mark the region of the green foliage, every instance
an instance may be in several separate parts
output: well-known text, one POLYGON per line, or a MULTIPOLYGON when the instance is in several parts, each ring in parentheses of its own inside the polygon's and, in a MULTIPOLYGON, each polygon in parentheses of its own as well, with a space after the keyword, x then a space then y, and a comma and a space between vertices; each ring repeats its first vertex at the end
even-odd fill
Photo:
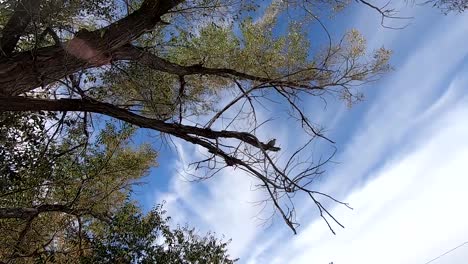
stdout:
POLYGON ((115 214, 114 219, 110 225, 99 224, 93 227, 94 231, 94 236, 90 246, 94 249, 92 253, 81 258, 81 263, 202 263, 232 263, 235 261, 230 260, 226 252, 227 243, 223 243, 210 234, 203 237, 197 235, 194 229, 190 229, 187 227, 179 227, 173 230, 169 225, 170 218, 166 218, 160 205, 145 215, 141 214, 138 209, 132 204, 127 203, 115 214))
MULTIPOLYGON (((275 35, 275 29, 277 22, 275 16, 268 16, 262 20, 254 22, 250 17, 240 22, 240 34, 235 34, 234 25, 226 27, 221 27, 214 24, 209 24, 201 28, 198 35, 194 36, 185 32, 181 32, 170 40, 174 47, 169 49, 168 56, 170 60, 183 65, 192 65, 200 63, 204 66, 212 68, 224 68, 233 69, 256 76, 272 79, 281 79, 285 76, 294 85, 302 85, 317 86, 338 92, 344 100, 350 104, 360 99, 362 95, 348 88, 362 82, 375 80, 380 75, 390 70, 389 61, 392 52, 382 47, 368 56, 365 38, 356 30, 350 30, 339 43, 323 49, 314 56, 309 56, 310 46, 306 25, 290 22, 286 35, 275 35)), ((210 76, 189 76, 190 83, 195 91, 219 91, 233 86, 228 79, 210 76)))
MULTIPOLYGON (((91 59, 83 61, 74 73, 65 72, 60 81, 43 88, 48 96, 88 99, 92 102, 105 102, 132 114, 167 121, 215 113, 221 94, 227 91, 239 94, 240 82, 251 91, 249 101, 254 109, 253 97, 260 105, 268 91, 277 92, 300 118, 305 129, 314 130, 295 103, 304 95, 321 95, 327 92, 337 94, 350 105, 363 97, 353 87, 375 80, 383 73, 388 71, 391 52, 383 48, 369 53, 364 38, 355 30, 349 30, 338 43, 326 45, 315 54, 311 54, 311 27, 318 17, 309 11, 326 6, 333 12, 340 10, 349 2, 329 0, 306 2, 274 1, 260 14, 257 1, 196 0, 183 2, 169 13, 154 28, 142 29, 137 35, 127 31, 120 33, 132 35, 121 44, 119 36, 104 43, 100 43, 108 34, 103 30, 91 36, 98 40, 81 39, 79 48, 98 53, 112 64, 96 68, 91 59), (177 68, 205 70, 194 73, 180 73, 142 63, 139 56, 114 61, 112 56, 135 44, 135 49, 177 68), (277 17, 290 9, 301 8, 300 19, 293 18, 283 27, 277 17)), ((227 245, 210 234, 203 238, 187 227, 171 228, 160 206, 145 215, 129 197, 133 186, 156 164, 157 153, 148 145, 133 146, 132 139, 137 128, 105 119, 97 123, 96 134, 89 136, 90 113, 75 115, 64 112, 61 116, 47 113, 0 113, 0 209, 17 208, 38 209, 45 205, 62 205, 62 209, 40 212, 31 216, 5 217, 0 220, 0 254, 2 258, 32 262, 136 263, 232 263, 226 252, 227 245)), ((33 60, 59 62, 47 69, 59 69, 64 61, 49 54, 36 56, 41 47, 52 47, 52 52, 71 39, 81 37, 75 33, 100 29, 139 8, 142 0, 129 1, 79 0, 44 0, 34 13, 28 27, 23 31, 15 52, 27 51, 33 60), (60 41, 54 40, 55 33, 60 41)), ((255 135, 232 139, 241 141, 237 147, 224 145, 226 140, 211 135, 213 131, 206 129, 204 135, 184 134, 181 138, 226 150, 230 158, 241 159, 263 168, 277 168, 268 164, 261 151, 229 152, 241 148, 243 138, 256 139, 255 135)), ((1 1, 0 6, 0 30, 4 27, 19 1, 1 1)), ((296 180, 279 180, 266 172, 262 179, 287 184, 296 180)), ((41 67, 36 79, 53 78, 41 67)), ((247 120, 256 126, 258 120, 247 120)))
POLYGON ((106 84, 105 89, 111 88, 113 95, 117 100, 121 100, 123 104, 127 103, 142 106, 141 111, 152 118, 164 119, 173 116, 177 111, 175 103, 178 95, 175 88, 178 84, 178 80, 177 76, 155 71, 135 64, 120 64, 103 74, 103 79, 106 84))
MULTIPOLYGON (((71 0, 67 1, 59 0, 41 0, 41 4, 39 10, 31 10, 34 12, 32 16, 33 23, 29 25, 19 43, 17 49, 26 50, 50 45, 55 43, 51 35, 44 34, 46 28, 50 28, 64 40, 70 39, 74 33, 84 28, 90 30, 95 29, 109 21, 115 19, 119 13, 118 6, 116 1, 96 0, 71 0)), ((5 25, 8 19, 12 14, 20 1, 13 1, 2 1, 0 4, 0 28, 5 25)))
POLYGON ((39 157, 39 153, 43 150, 40 143, 45 139, 44 130, 45 130, 44 121, 46 116, 40 113, 35 114, 27 113, 14 113, 2 112, 0 115, 0 172, 2 183, 0 188, 4 188, 9 185, 6 182, 17 179, 19 174, 25 173, 25 170, 31 170, 39 157))
POLYGON ((46 124, 46 120, 52 121, 47 113, 31 114, 25 113, 19 114, 4 112, 2 116, 0 130, 2 142, 1 148, 2 188, 0 194, 0 208, 38 208, 42 205, 64 205, 67 211, 60 211, 43 212, 27 218, 1 218, 0 223, 0 232, 5 235, 0 236, 0 261, 10 260, 14 263, 134 263, 142 261, 146 263, 171 263, 176 260, 180 263, 193 263, 197 261, 205 263, 231 263, 226 254, 226 245, 212 236, 200 237, 195 234, 194 230, 186 228, 171 229, 159 206, 147 214, 142 214, 136 204, 129 199, 132 185, 147 174, 150 167, 155 166, 156 154, 149 145, 132 146, 131 139, 136 129, 128 125, 119 125, 113 122, 106 122, 94 141, 85 143, 90 140, 82 133, 83 124, 72 120, 61 120, 63 127, 52 132, 53 124, 46 124), (47 126, 51 126, 49 133, 45 133, 47 126), (164 243, 156 243, 162 239, 164 243), (53 139, 51 135, 59 136, 53 139))

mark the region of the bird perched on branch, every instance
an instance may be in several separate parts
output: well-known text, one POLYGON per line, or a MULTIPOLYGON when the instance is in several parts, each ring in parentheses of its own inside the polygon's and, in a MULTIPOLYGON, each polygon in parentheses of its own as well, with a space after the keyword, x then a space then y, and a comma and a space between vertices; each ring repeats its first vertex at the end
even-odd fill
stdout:
POLYGON ((276 139, 274 139, 270 140, 266 145, 269 147, 267 148, 274 148, 276 143, 276 139))

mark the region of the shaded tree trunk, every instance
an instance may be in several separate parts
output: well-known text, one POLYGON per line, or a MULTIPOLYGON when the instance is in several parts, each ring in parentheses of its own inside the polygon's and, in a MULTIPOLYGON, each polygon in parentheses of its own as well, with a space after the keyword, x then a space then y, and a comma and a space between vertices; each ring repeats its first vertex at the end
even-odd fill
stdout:
MULTIPOLYGON (((72 40, 62 44, 19 53, 6 57, 0 57, 0 95, 18 95, 38 87, 49 84, 81 69, 104 65, 110 63, 113 52, 134 40, 144 33, 154 28, 161 20, 161 16, 184 0, 145 0, 140 8, 128 16, 106 27, 93 31, 79 31, 72 40)), ((3 38, 9 38, 6 31, 3 38)), ((21 33, 15 32, 15 36, 21 33)))
POLYGON ((14 12, 3 29, 2 32, 2 37, 0 40, 0 46, 1 52, 0 56, 6 56, 12 53, 18 42, 22 34, 30 23, 33 17, 39 9, 42 0, 23 0, 17 2, 14 12))

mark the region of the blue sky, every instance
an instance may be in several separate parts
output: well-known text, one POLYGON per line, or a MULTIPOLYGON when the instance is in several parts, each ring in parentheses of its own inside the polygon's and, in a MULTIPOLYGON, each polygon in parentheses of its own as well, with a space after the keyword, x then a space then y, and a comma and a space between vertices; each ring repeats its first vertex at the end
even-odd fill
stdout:
MULTIPOLYGON (((326 107, 315 98, 307 102, 315 121, 325 126, 330 137, 337 142, 339 152, 335 159, 340 162, 330 168, 325 179, 317 183, 318 189, 350 203, 354 211, 338 205, 332 209, 335 216, 345 225, 345 229, 335 228, 337 235, 332 234, 310 203, 298 201, 298 215, 301 225, 295 237, 278 216, 267 224, 259 218, 268 216, 254 203, 263 197, 261 193, 253 191, 251 178, 236 170, 225 170, 214 178, 200 183, 187 183, 182 174, 188 163, 200 155, 199 149, 175 140, 176 151, 164 148, 159 159, 160 166, 152 171, 146 186, 138 189, 137 197, 147 209, 165 199, 168 212, 176 223, 187 223, 203 231, 212 231, 231 239, 230 255, 241 258, 239 263, 331 263, 338 264, 397 263, 401 264, 424 263, 468 240, 468 213, 466 209, 468 178, 468 78, 468 14, 443 16, 437 9, 419 7, 403 8, 403 13, 415 17, 407 28, 400 30, 390 30, 378 26, 380 18, 369 9, 359 6, 348 11, 333 26, 334 32, 343 32, 346 28, 355 27, 364 34, 371 50, 383 46, 394 51, 392 62, 395 70, 364 89, 367 99, 350 109, 337 100, 330 99, 326 107)), ((282 120, 273 120, 261 133, 265 138, 276 137, 282 148, 301 140, 291 126, 282 120)), ((430 263, 437 264, 460 264, 468 262, 468 245, 430 263)), ((268 111, 259 114, 268 117, 268 111)))

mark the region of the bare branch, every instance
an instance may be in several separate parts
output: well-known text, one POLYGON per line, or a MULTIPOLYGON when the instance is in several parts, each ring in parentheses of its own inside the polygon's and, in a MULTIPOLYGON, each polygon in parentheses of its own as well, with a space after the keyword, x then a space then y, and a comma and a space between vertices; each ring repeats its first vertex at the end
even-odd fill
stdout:
POLYGON ((222 138, 234 138, 245 142, 256 147, 260 147, 266 150, 273 151, 279 151, 278 147, 271 147, 257 139, 254 135, 246 132, 230 131, 227 130, 217 131, 205 128, 171 123, 166 123, 160 120, 148 118, 139 115, 124 109, 119 108, 114 105, 97 101, 90 99, 61 99, 57 100, 41 99, 37 99, 22 97, 0 97, 0 110, 5 111, 38 111, 42 110, 47 111, 70 111, 91 112, 103 114, 119 119, 143 128, 148 128, 179 137, 190 134, 211 139, 222 138))
POLYGON ((403 29, 407 27, 409 25, 405 25, 401 27, 393 27, 385 25, 385 19, 389 19, 408 20, 414 18, 412 17, 403 17, 397 16, 395 15, 396 11, 392 9, 385 9, 388 4, 388 3, 381 8, 378 7, 365 0, 355 0, 373 9, 378 12, 381 16, 381 24, 384 28, 395 29, 403 29))

